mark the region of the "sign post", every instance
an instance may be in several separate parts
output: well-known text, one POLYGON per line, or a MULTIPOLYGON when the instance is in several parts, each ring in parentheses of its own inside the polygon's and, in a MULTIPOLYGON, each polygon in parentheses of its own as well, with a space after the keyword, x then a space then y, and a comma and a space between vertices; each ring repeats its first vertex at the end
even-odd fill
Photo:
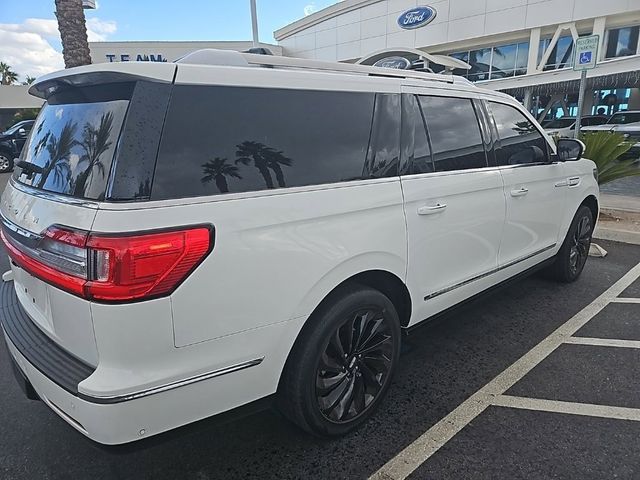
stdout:
POLYGON ((251 15, 252 25, 252 32, 253 48, 259 48, 258 26, 257 17, 256 0, 250 0, 251 15))
POLYGON ((576 40, 575 45, 574 63, 573 67, 574 71, 581 71, 581 76, 579 90, 578 106, 577 110, 576 121, 574 132, 574 138, 578 138, 580 132, 583 109, 587 75, 587 71, 596 67, 599 41, 599 35, 592 35, 585 37, 581 37, 576 40))

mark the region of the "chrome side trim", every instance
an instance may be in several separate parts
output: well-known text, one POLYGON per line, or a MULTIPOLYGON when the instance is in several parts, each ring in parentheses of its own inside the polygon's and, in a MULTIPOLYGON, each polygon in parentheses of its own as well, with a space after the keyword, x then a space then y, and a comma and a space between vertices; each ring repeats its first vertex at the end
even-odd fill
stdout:
POLYGON ((80 199, 41 190, 22 184, 11 177, 10 182, 11 186, 27 194, 48 200, 71 205, 87 207, 94 209, 98 209, 98 202, 84 199, 80 199))
POLYGON ((555 243, 532 253, 484 273, 476 276, 454 285, 445 288, 430 294, 424 297, 424 301, 429 300, 441 295, 449 292, 483 278, 487 277, 507 268, 508 268, 554 248, 558 244, 555 243))
POLYGON ((256 359, 240 363, 202 374, 197 375, 181 380, 150 388, 120 395, 108 396, 97 396, 84 394, 79 391, 79 397, 92 403, 108 404, 124 402, 153 395, 196 383, 225 375, 259 365, 264 360, 264 356, 256 359))

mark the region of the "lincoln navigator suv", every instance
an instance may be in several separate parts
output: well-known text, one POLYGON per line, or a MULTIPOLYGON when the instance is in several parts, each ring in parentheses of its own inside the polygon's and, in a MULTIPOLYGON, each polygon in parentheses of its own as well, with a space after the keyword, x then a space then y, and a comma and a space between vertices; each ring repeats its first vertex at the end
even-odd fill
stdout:
POLYGON ((2 277, 0 320, 18 380, 30 398, 39 398, 76 430, 102 445, 136 441, 267 398, 301 429, 325 437, 345 434, 370 418, 383 399, 399 366, 402 331, 508 280, 539 269, 560 282, 573 282, 583 270, 599 208, 595 163, 581 158, 583 145, 576 140, 559 139, 557 147, 520 103, 504 94, 478 88, 461 78, 437 74, 205 49, 173 63, 126 63, 83 66, 39 77, 29 92, 45 101, 1 201, 2 240, 12 266, 2 277))

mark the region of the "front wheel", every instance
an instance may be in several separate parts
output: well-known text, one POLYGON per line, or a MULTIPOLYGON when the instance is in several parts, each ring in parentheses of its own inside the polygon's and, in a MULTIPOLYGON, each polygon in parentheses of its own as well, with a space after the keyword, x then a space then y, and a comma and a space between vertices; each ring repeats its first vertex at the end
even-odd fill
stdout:
POLYGON ((371 417, 385 395, 388 389, 399 359, 401 330, 398 315, 391 301, 381 292, 367 287, 352 286, 334 294, 313 314, 291 352, 280 383, 278 394, 278 407, 284 415, 306 431, 321 436, 337 436, 346 434, 371 417))
POLYGON ((10 172, 13 168, 13 161, 11 157, 11 155, 6 152, 2 151, 0 151, 0 173, 5 173, 10 172))
POLYGON ((554 279, 561 282, 567 283, 575 281, 581 274, 587 260, 591 243, 594 226, 593 214, 589 208, 583 205, 578 210, 572 222, 562 246, 549 270, 550 276, 554 279))

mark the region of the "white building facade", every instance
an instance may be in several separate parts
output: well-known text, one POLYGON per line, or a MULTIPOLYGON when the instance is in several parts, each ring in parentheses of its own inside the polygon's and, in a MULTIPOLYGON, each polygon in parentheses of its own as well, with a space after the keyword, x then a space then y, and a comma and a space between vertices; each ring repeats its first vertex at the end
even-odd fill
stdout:
MULTIPOLYGON (((245 51, 253 47, 252 42, 248 41, 130 41, 123 42, 89 42, 92 63, 100 63, 132 61, 172 62, 195 50, 204 49, 215 49, 245 51)), ((260 43, 259 47, 268 49, 275 55, 283 55, 282 48, 277 45, 260 43)))
MULTIPOLYGON (((598 66, 589 72, 587 111, 612 113, 617 110, 640 109, 640 57, 638 49, 638 35, 640 27, 640 0, 345 0, 275 31, 275 37, 283 49, 283 55, 332 61, 371 63, 385 56, 414 54, 415 49, 429 54, 448 55, 468 63, 471 69, 454 71, 487 88, 504 91, 517 97, 541 117, 574 114, 580 73, 572 70, 574 40, 581 36, 595 34, 600 36, 598 66), (427 21, 417 24, 401 25, 408 16, 419 16, 424 9, 432 11, 427 13, 427 21)), ((437 65, 429 64, 435 72, 443 69, 437 65)))

